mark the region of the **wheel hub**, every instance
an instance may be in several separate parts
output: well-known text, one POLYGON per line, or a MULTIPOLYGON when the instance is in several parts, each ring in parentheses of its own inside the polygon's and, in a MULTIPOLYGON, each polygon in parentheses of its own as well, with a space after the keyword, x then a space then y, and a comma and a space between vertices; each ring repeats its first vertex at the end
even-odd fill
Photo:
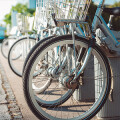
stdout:
POLYGON ((48 69, 48 73, 51 77, 56 78, 60 76, 57 74, 56 74, 59 67, 53 68, 55 67, 51 67, 48 69))
POLYGON ((74 89, 78 88, 78 82, 77 81, 73 81, 74 76, 68 77, 70 76, 67 76, 63 78, 63 83, 66 88, 70 89, 74 89))

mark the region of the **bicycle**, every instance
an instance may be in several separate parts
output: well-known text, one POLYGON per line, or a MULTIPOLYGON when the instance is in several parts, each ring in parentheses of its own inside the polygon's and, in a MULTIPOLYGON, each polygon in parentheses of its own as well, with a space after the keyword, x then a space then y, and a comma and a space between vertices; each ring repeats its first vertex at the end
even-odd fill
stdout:
MULTIPOLYGON (((25 33, 28 32, 24 30, 27 29, 28 25, 28 24, 25 19, 26 19, 23 14, 19 13, 18 12, 16 16, 17 22, 17 26, 16 26, 12 28, 10 34, 11 34, 7 39, 3 39, 5 40, 2 42, 1 51, 2 55, 6 58, 8 58, 8 56, 10 49, 13 45, 14 43, 20 39, 23 39, 27 37, 28 35, 25 33), (26 27, 23 27, 24 26, 26 27)), ((31 24, 32 26, 32 22, 31 20, 31 24)), ((19 58, 18 56, 16 59, 19 58)), ((15 58, 12 59, 15 60, 15 58)))
POLYGON ((15 41, 17 41, 17 39, 18 37, 16 36, 21 36, 18 30, 16 34, 16 35, 9 36, 9 37, 3 40, 1 47, 1 52, 3 56, 7 59, 8 57, 8 53, 10 48, 15 41))
MULTIPOLYGON (((32 32, 31 31, 35 34, 30 28, 28 31, 29 26, 28 23, 29 19, 28 18, 30 17, 25 17, 24 15, 18 14, 18 17, 21 18, 18 22, 19 24, 19 28, 23 33, 27 33, 25 36, 25 37, 18 39, 11 47, 8 54, 8 62, 11 69, 14 73, 20 77, 22 77, 22 73, 25 59, 27 56, 27 55, 34 45, 39 41, 43 39, 45 40, 55 36, 55 35, 64 34, 62 28, 61 29, 59 28, 52 27, 48 25, 49 15, 50 13, 49 6, 41 6, 41 0, 38 0, 36 3, 36 11, 34 23, 34 27, 33 29, 37 31, 37 35, 33 36, 33 37, 29 35, 28 32, 32 32), (43 14, 47 14, 45 15, 43 17, 43 14), (20 20, 20 24, 19 22, 20 20), (25 24, 22 24, 23 23, 25 24), (52 37, 49 37, 50 36, 52 37), (17 59, 14 59, 15 58, 17 59)), ((47 1, 42 2, 45 4, 46 2, 47 1)), ((30 22, 30 26, 31 24, 34 22, 30 22)))
POLYGON ((22 72, 23 61, 26 56, 26 55, 34 45, 36 42, 35 31, 32 31, 32 29, 34 17, 30 17, 23 15, 25 14, 18 13, 16 17, 18 18, 16 18, 17 20, 17 25, 18 29, 22 35, 22 36, 17 39, 16 42, 13 43, 9 50, 8 55, 8 62, 11 69, 16 75, 20 76, 20 75, 22 72), (30 33, 29 32, 33 34, 31 35, 27 34, 30 33))
POLYGON ((99 45, 97 45, 95 37, 95 32, 97 28, 100 28, 104 34, 104 37, 99 38, 102 42, 106 46, 113 51, 119 51, 120 44, 115 37, 105 22, 102 16, 103 9, 108 13, 115 15, 120 15, 120 8, 110 9, 111 8, 104 8, 104 4, 105 0, 100 0, 100 4, 99 4, 93 21, 91 31, 89 28, 88 23, 84 22, 86 15, 83 11, 85 11, 85 8, 88 8, 91 1, 81 1, 83 0, 68 2, 70 1, 60 1, 60 2, 56 0, 52 3, 57 10, 53 12, 55 16, 54 20, 57 27, 62 25, 72 23, 72 35, 65 35, 52 38, 45 41, 41 41, 36 44, 32 53, 30 57, 27 62, 23 72, 23 82, 24 94, 28 105, 33 113, 40 119, 47 120, 45 119, 56 120, 64 120, 68 119, 73 120, 88 120, 95 116, 100 109, 101 109, 105 102, 108 97, 111 85, 111 71, 109 61, 105 54, 101 49, 99 45), (94 88, 91 88, 91 91, 94 91, 94 98, 86 101, 78 101, 75 97, 75 92, 80 90, 80 88, 84 87, 83 79, 86 80, 86 83, 92 83, 94 88), (35 82, 40 87, 44 87, 48 81, 52 81, 40 94, 36 94, 31 83, 35 82), (85 35, 87 36, 82 36, 79 32, 74 31, 74 23, 82 25, 84 24, 87 26, 81 28, 86 28, 85 35), (84 71, 88 70, 93 70, 94 72, 93 76, 87 74, 86 77, 84 71), (84 5, 84 9, 77 7, 79 6, 81 2, 85 2, 84 5), (78 13, 76 15, 73 20, 72 12, 78 13), (67 11, 67 15, 64 14, 65 10, 67 11), (113 11, 116 9, 119 11, 117 12, 113 11), (57 52, 54 51, 57 47, 57 52), (77 6, 76 9, 73 7, 77 6), (61 11, 61 16, 59 15, 61 11))

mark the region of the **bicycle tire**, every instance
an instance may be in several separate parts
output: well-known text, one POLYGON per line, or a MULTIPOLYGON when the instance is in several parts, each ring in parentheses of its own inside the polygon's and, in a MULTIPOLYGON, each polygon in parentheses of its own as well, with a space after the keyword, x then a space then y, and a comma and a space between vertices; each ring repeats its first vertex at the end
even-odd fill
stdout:
POLYGON ((35 45, 36 41, 36 39, 31 37, 30 36, 28 40, 28 37, 23 37, 25 38, 21 38, 14 43, 11 47, 8 54, 8 62, 11 69, 17 76, 22 77, 22 72, 24 60, 30 49, 35 45), (24 51, 25 52, 26 52, 27 50, 27 52, 24 56, 23 58, 24 51), (28 45, 25 44, 26 41, 27 44, 30 44, 28 45), (30 48, 29 49, 29 50, 26 49, 30 48), (23 45, 24 43, 25 45, 23 45), (23 49, 25 50, 22 50, 23 49))
MULTIPOLYGON (((24 74, 24 69, 27 63, 28 62, 31 55, 34 54, 34 50, 35 51, 37 46, 39 45, 40 46, 42 41, 42 43, 45 42, 47 41, 45 40, 52 38, 56 36, 51 36, 49 37, 45 38, 39 41, 38 42, 37 44, 33 46, 33 47, 30 51, 25 60, 23 68, 23 72, 24 74)), ((36 87, 34 84, 32 84, 33 88, 34 89, 36 93, 41 93, 52 83, 50 82, 52 81, 48 80, 47 84, 41 88, 36 87)), ((21 75, 21 77, 22 77, 22 76, 21 75)))
MULTIPOLYGON (((39 43, 33 46, 33 47, 30 51, 26 58, 24 64, 23 71, 24 73, 24 69, 27 63, 27 62, 32 54, 35 54, 33 53, 38 45, 39 44, 40 47, 41 43, 42 40, 42 43, 46 41, 48 39, 50 39, 56 36, 51 36, 46 38, 45 38, 37 42, 39 43)), ((21 77, 22 77, 22 76, 21 75, 21 77)))
MULTIPOLYGON (((1 52, 5 59, 6 58, 7 60, 8 56, 9 50, 11 46, 9 46, 9 40, 13 39, 11 38, 6 38, 8 39, 4 39, 1 45, 1 52), (7 46, 6 47, 6 45, 7 45, 7 46)), ((14 41, 16 41, 15 37, 14 39, 13 37, 14 41)), ((13 42, 13 44, 14 44, 14 43, 13 42)))
MULTIPOLYGON (((43 39, 36 44, 32 49, 28 55, 24 63, 24 67, 23 72, 24 75, 24 70, 26 65, 28 65, 26 64, 30 62, 29 61, 32 55, 33 56, 35 53, 36 55, 36 49, 37 47, 41 47, 42 45, 46 44, 47 40, 48 40, 55 37, 56 36, 50 36, 50 37, 43 39)), ((40 93, 44 92, 44 90, 48 88, 51 82, 49 79, 46 84, 43 86, 42 87, 42 88, 37 88, 37 86, 35 90, 34 88, 35 92, 40 93), (45 88, 43 88, 43 87, 44 87, 45 88)), ((68 94, 68 98, 67 99, 70 97, 74 90, 71 91, 71 89, 68 94)), ((49 104, 45 104, 41 106, 45 107, 49 107, 51 105, 49 104)), ((55 102, 54 106, 58 106, 59 105, 63 103, 56 104, 55 102)), ((64 103, 66 100, 61 101, 64 103)), ((32 86, 34 87, 34 83, 32 86)), ((41 102, 38 103, 41 104, 41 102)))
MULTIPOLYGON (((23 86, 25 98, 29 107, 34 114, 40 119, 45 120, 54 120, 52 119, 59 120, 67 120, 64 118, 57 118, 59 115, 59 113, 53 117, 55 108, 57 106, 56 111, 59 112, 58 107, 59 106, 57 105, 61 105, 69 99, 71 95, 63 99, 65 99, 61 104, 57 103, 53 104, 53 110, 50 105, 49 107, 45 109, 43 104, 43 106, 40 104, 39 103, 34 95, 34 92, 32 91, 31 82, 33 76, 31 76, 36 63, 37 63, 38 58, 44 53, 41 53, 48 50, 51 48, 56 45, 61 45, 62 43, 62 41, 65 45, 68 41, 68 44, 72 44, 72 36, 70 35, 63 35, 65 36, 61 36, 51 39, 47 40, 46 43, 41 44, 40 48, 38 44, 38 46, 35 51, 33 55, 29 58, 29 60, 26 65, 24 70, 23 77, 23 86), (49 112, 50 110, 53 112, 49 112), (53 115, 49 115, 52 114, 53 113, 53 115), (48 114, 47 112, 48 111, 48 114)), ((97 100, 93 102, 95 102, 90 109, 85 111, 85 113, 80 116, 79 115, 72 118, 68 118, 71 120, 88 120, 96 115, 99 110, 101 109, 105 102, 109 94, 111 83, 111 75, 110 68, 108 60, 105 55, 97 44, 95 44, 92 52, 99 61, 100 65, 101 63, 100 69, 100 70, 103 70, 104 74, 102 74, 102 77, 105 79, 101 78, 102 84, 104 84, 101 90, 102 91, 98 98, 94 99, 97 100), (102 69, 101 68, 102 66, 104 68, 102 69)), ((75 40, 77 45, 82 45, 87 48, 91 42, 82 37, 75 36, 75 40)), ((61 107, 63 106, 61 106, 59 108, 61 108, 61 113, 63 109, 61 107)), ((66 117, 69 117, 70 113, 69 115, 66 117)), ((80 110, 79 113, 80 115, 80 110)), ((98 79, 100 79, 99 77, 98 79)), ((101 84, 100 82, 99 84, 101 84)), ((67 112, 66 110, 65 112, 67 112)))

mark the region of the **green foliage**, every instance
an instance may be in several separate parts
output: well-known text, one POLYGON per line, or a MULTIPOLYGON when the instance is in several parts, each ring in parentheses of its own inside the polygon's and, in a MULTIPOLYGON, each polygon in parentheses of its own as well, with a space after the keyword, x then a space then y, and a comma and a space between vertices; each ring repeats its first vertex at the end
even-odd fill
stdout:
POLYGON ((120 7, 120 2, 115 2, 114 6, 113 4, 112 7, 120 7))
POLYGON ((10 13, 6 15, 5 16, 4 22, 6 22, 6 24, 11 24, 11 15, 12 11, 17 11, 18 13, 22 13, 29 16, 33 16, 35 12, 35 9, 28 9, 27 5, 26 5, 19 3, 17 5, 12 7, 10 13))
POLYGON ((30 9, 26 6, 28 5, 24 5, 19 3, 15 6, 13 6, 11 10, 17 11, 18 13, 22 13, 26 15, 33 16, 33 15, 35 11, 35 9, 30 9))
POLYGON ((19 13, 25 13, 27 10, 27 5, 25 5, 18 3, 17 5, 12 7, 11 12, 13 10, 18 12, 19 13))
POLYGON ((35 9, 28 9, 28 7, 26 12, 28 14, 26 15, 33 16, 35 15, 35 9))
POLYGON ((4 23, 5 22, 7 24, 11 24, 11 11, 10 13, 5 15, 4 23))

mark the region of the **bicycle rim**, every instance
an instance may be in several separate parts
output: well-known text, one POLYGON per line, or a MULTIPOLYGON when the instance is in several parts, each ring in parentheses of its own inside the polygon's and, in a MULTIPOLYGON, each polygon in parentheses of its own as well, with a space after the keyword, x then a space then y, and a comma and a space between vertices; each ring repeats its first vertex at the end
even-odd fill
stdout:
POLYGON ((32 48, 36 43, 36 40, 33 38, 28 38, 30 39, 24 38, 23 38, 19 40, 14 43, 11 48, 8 55, 8 62, 10 67, 15 74, 21 77, 22 76, 22 72, 25 59, 27 55, 32 48))
POLYGON ((2 55, 6 58, 8 58, 8 54, 10 49, 12 45, 16 40, 17 39, 11 39, 7 38, 9 39, 4 39, 1 46, 1 51, 2 55))
MULTIPOLYGON (((76 92, 75 92, 68 97, 67 94, 63 93, 64 89, 65 88, 59 88, 59 83, 57 80, 57 86, 55 86, 56 82, 53 80, 50 86, 46 88, 44 92, 42 94, 43 97, 41 97, 41 94, 37 95, 35 93, 32 87, 34 70, 36 69, 36 67, 40 60, 43 60, 44 56, 52 49, 59 47, 65 48, 62 46, 66 46, 66 44, 72 46, 72 37, 70 36, 63 36, 65 37, 60 37, 49 40, 49 41, 36 51, 40 51, 38 53, 33 56, 37 56, 33 59, 31 59, 31 63, 30 63, 26 66, 24 76, 23 74, 24 84, 25 96, 29 106, 36 116, 43 119, 58 120, 78 120, 89 119, 95 115, 100 109, 104 103, 108 95, 110 87, 110 70, 107 61, 108 60, 104 58, 105 56, 101 54, 101 51, 96 47, 93 49, 91 57, 89 61, 82 77, 86 84, 94 84, 91 86, 93 86, 90 90, 86 89, 86 96, 89 96, 89 91, 94 91, 93 93, 93 97, 89 99, 80 101, 82 100, 77 100, 75 96, 76 96, 76 92), (49 106, 46 108, 43 107, 45 103, 49 103, 50 102, 49 106), (92 71, 93 69, 93 73, 91 74, 86 73, 85 71, 89 71, 87 70, 92 71), (43 104, 38 104, 41 99, 45 101, 43 104), (60 106, 55 106, 56 102, 61 102, 61 104, 57 104, 60 106), (60 94, 60 98, 56 100, 58 94, 60 94), (46 93, 51 93, 47 96, 46 93), (45 100, 44 98, 45 95, 45 100), (61 99, 64 98, 63 100, 61 99)), ((83 48, 88 49, 88 44, 89 44, 85 39, 81 38, 77 39, 76 40, 76 48, 79 54, 79 48, 83 48)), ((86 87, 86 85, 80 83, 81 81, 79 80, 79 89, 74 90, 76 91, 80 91, 80 89, 86 87)), ((39 84, 42 84, 41 80, 39 84)), ((69 91, 72 89, 66 89, 69 91)), ((84 60, 85 56, 84 58, 83 56, 83 62, 84 60)))

